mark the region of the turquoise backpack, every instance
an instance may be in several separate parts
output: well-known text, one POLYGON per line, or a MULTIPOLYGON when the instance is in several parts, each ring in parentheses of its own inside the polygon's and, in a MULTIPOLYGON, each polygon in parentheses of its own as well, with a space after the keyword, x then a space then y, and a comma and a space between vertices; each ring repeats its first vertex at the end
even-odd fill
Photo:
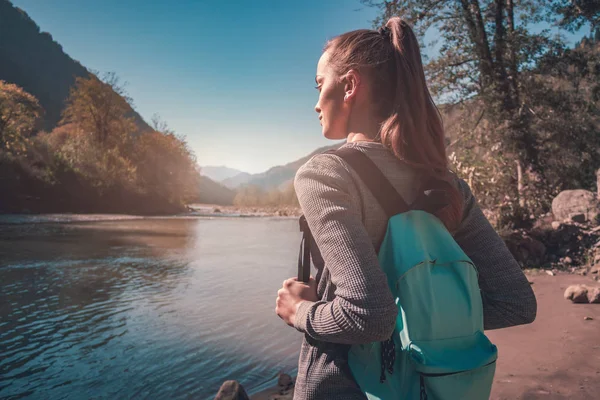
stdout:
MULTIPOLYGON (((342 158, 356 171, 389 216, 387 230, 378 252, 380 266, 387 276, 388 284, 396 300, 398 315, 393 335, 388 341, 351 345, 348 356, 349 367, 356 381, 368 399, 472 400, 489 399, 496 366, 497 350, 483 332, 483 308, 476 267, 455 241, 443 224, 433 213, 447 204, 444 188, 445 182, 431 181, 409 207, 381 172, 363 152, 350 148, 343 148, 332 152, 342 158)), ((305 242, 304 257, 300 254, 299 275, 306 275, 305 261, 307 255, 305 242)))

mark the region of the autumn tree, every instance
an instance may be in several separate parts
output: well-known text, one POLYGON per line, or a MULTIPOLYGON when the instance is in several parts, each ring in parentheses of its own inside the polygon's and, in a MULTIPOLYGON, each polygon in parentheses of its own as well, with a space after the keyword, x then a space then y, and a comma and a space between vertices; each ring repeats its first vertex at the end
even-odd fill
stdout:
POLYGON ((34 133, 42 113, 42 110, 36 98, 16 85, 5 82, 0 79, 0 149, 15 154, 21 154, 26 150, 28 138, 34 133))
POLYGON ((79 131, 92 137, 95 143, 105 148, 120 146, 136 131, 134 120, 130 115, 132 110, 130 99, 116 74, 112 73, 106 73, 102 80, 92 73, 88 78, 78 77, 68 99, 59 125, 73 124, 79 131))
POLYGON ((137 129, 131 114, 131 101, 115 73, 106 73, 101 80, 93 74, 86 78, 77 78, 75 84, 71 89, 59 126, 51 134, 47 141, 58 145, 54 149, 57 156, 61 158, 84 178, 101 191, 134 185, 136 178, 136 167, 131 159, 132 145, 137 129))
POLYGON ((161 197, 172 203, 179 204, 185 204, 198 196, 199 186, 199 174, 196 168, 196 158, 183 137, 176 134, 157 114, 151 119, 155 131, 143 133, 135 142, 134 160, 137 167, 138 179, 138 185, 144 192, 156 197, 161 197))

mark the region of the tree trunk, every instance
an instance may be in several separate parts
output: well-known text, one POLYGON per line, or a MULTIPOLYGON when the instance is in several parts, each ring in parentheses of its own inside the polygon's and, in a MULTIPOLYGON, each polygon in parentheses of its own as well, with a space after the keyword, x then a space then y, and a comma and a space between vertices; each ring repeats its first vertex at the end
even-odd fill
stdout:
POLYGON ((518 68, 517 68, 515 44, 516 39, 515 35, 514 12, 514 7, 513 0, 507 0, 506 11, 507 9, 508 23, 508 49, 510 60, 510 82, 514 100, 514 104, 518 107, 520 103, 519 94, 519 85, 518 68))
POLYGON ((498 88, 502 103, 504 108, 511 111, 515 108, 510 91, 510 82, 509 84, 505 61, 506 55, 506 36, 505 17, 504 13, 505 9, 505 0, 495 0, 495 34, 494 38, 495 50, 495 66, 496 78, 498 82, 498 88))
POLYGON ((598 169, 596 173, 597 175, 597 196, 599 200, 600 198, 600 169, 598 169))
POLYGON ((524 192, 522 164, 520 160, 516 160, 517 168, 517 180, 518 202, 519 206, 521 209, 525 208, 525 199, 524 192))
POLYGON ((482 91, 486 91, 493 81, 493 61, 484 25, 478 0, 461 0, 462 11, 465 18, 471 39, 475 45, 479 58, 479 66, 482 91))

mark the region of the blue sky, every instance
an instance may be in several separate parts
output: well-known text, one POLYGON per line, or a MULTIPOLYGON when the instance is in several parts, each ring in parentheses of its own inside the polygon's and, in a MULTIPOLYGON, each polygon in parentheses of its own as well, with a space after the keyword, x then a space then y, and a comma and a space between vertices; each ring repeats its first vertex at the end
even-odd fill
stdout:
POLYGON ((349 30, 370 27, 377 10, 363 7, 358 0, 311 0, 295 1, 261 0, 253 1, 231 0, 12 0, 15 5, 25 10, 43 31, 47 31, 62 45, 65 52, 88 68, 102 72, 114 71, 123 80, 138 112, 148 121, 156 112, 178 133, 184 135, 197 157, 200 165, 224 165, 253 173, 264 171, 273 166, 288 163, 306 155, 319 147, 333 143, 322 137, 314 106, 319 96, 314 87, 314 76, 317 62, 324 44, 329 38, 349 30))

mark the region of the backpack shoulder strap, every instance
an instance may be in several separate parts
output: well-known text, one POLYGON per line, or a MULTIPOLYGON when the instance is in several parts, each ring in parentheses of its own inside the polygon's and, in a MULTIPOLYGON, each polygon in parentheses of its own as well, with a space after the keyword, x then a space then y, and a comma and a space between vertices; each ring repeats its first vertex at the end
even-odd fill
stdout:
POLYGON ((359 150, 347 147, 345 147, 330 152, 337 155, 347 162, 356 172, 375 197, 386 213, 389 218, 395 215, 409 211, 410 208, 402 197, 380 170, 367 155, 359 150))
POLYGON ((345 147, 340 149, 327 151, 327 153, 336 154, 346 161, 357 173, 373 194, 384 209, 389 218, 395 215, 412 210, 421 210, 434 214, 439 210, 447 206, 450 202, 448 195, 448 182, 435 178, 426 180, 421 184, 416 197, 413 203, 409 205, 396 190, 382 172, 366 154, 354 148, 345 147))

